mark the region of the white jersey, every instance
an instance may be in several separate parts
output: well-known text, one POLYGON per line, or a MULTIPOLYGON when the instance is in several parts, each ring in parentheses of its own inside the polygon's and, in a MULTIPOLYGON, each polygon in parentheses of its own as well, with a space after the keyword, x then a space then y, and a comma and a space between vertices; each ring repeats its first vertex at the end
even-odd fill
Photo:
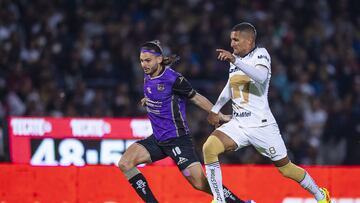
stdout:
MULTIPOLYGON (((241 127, 256 127, 268 125, 276 122, 269 107, 268 98, 268 92, 271 75, 271 59, 266 49, 264 48, 256 48, 244 57, 235 56, 237 61, 241 61, 242 63, 255 68, 256 65, 260 65, 264 66, 268 69, 267 74, 267 79, 263 83, 257 82, 244 73, 240 68, 231 63, 229 70, 229 79, 223 91, 227 91, 231 94, 233 113, 233 119, 236 119, 241 127)), ((215 112, 221 108, 223 105, 219 108, 218 102, 222 104, 220 96, 219 99, 213 110, 215 112)))

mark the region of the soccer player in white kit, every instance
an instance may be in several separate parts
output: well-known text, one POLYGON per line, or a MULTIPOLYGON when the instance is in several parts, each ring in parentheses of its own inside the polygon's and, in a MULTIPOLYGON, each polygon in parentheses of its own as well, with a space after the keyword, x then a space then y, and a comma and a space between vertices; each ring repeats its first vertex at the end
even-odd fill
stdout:
POLYGON ((214 196, 213 202, 224 203, 224 194, 222 186, 222 177, 220 164, 217 156, 223 152, 235 150, 252 144, 262 155, 269 157, 282 175, 297 182, 305 189, 310 192, 319 203, 330 203, 330 196, 328 191, 324 188, 319 188, 309 174, 302 168, 292 163, 287 156, 287 151, 276 122, 269 107, 267 95, 271 76, 271 59, 269 54, 265 48, 256 47, 256 30, 254 26, 249 23, 244 22, 237 25, 232 29, 230 37, 233 53, 222 49, 217 49, 219 60, 230 62, 229 75, 229 79, 208 117, 208 121, 214 125, 219 124, 219 119, 218 112, 231 98, 232 102, 233 114, 231 120, 218 128, 209 136, 203 147, 203 152, 207 178, 214 196))

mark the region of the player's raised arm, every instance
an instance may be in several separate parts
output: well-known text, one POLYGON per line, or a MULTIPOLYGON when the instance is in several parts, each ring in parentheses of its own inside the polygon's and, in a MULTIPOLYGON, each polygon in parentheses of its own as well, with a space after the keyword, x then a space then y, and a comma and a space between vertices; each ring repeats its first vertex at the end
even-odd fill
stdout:
POLYGON ((269 70, 266 66, 259 64, 253 66, 246 64, 239 59, 236 59, 234 63, 233 64, 239 68, 247 75, 252 79, 257 82, 262 83, 264 83, 268 77, 268 74, 269 70))
POLYGON ((217 49, 215 50, 219 53, 218 55, 218 59, 222 61, 227 61, 233 64, 239 68, 247 75, 252 79, 257 82, 261 83, 265 82, 268 77, 269 68, 268 68, 266 64, 256 64, 255 66, 249 65, 243 62, 238 58, 237 58, 231 53, 230 52, 223 49, 217 49))

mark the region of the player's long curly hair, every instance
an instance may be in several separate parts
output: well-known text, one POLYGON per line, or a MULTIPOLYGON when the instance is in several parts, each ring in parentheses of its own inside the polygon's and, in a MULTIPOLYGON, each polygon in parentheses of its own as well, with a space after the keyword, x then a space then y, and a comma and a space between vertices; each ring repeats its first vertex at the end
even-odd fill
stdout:
POLYGON ((180 58, 179 56, 175 54, 168 56, 164 56, 163 54, 163 50, 162 48, 159 40, 155 40, 151 41, 148 41, 141 45, 140 51, 144 50, 148 50, 160 55, 163 56, 163 60, 161 64, 163 66, 170 66, 174 64, 178 61, 180 60, 180 58))

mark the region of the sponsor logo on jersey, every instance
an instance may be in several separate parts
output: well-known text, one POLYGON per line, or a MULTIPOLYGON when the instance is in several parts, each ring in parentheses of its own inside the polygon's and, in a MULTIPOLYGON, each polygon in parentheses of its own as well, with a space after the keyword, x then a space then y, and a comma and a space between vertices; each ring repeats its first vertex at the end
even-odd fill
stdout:
POLYGON ((251 116, 251 112, 235 112, 234 110, 233 115, 236 117, 250 117, 251 116))
POLYGON ((270 61, 268 57, 265 55, 259 55, 258 58, 259 59, 265 58, 268 62, 270 61))

